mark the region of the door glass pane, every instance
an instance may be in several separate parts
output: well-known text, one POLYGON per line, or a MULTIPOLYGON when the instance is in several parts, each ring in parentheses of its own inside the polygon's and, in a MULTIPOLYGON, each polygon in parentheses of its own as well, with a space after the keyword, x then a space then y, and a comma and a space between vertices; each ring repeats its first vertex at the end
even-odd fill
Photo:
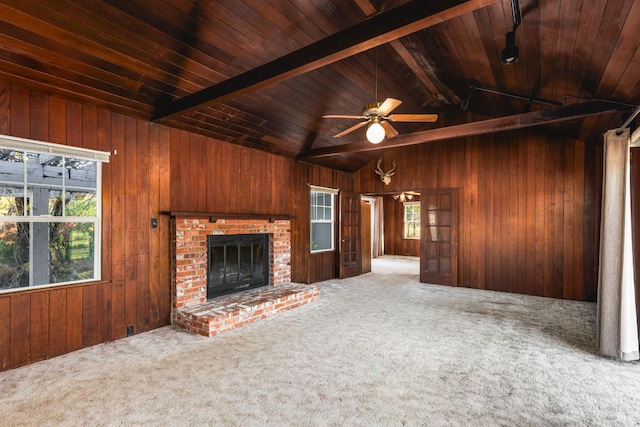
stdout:
POLYGON ((451 273, 451 266, 450 259, 448 258, 441 258, 440 261, 440 272, 443 273, 451 273))
POLYGON ((439 256, 450 256, 451 254, 451 247, 450 243, 441 243, 440 246, 439 256))
POLYGON ((253 245, 253 258, 254 266, 253 264, 254 275, 253 277, 264 277, 264 244, 260 243, 253 245))
POLYGON ((239 248, 240 253, 239 268, 239 276, 240 280, 245 280, 251 278, 252 268, 252 255, 253 253, 251 244, 242 244, 239 248))
POLYGON ((348 267, 356 265, 356 260, 355 253, 350 252, 348 253, 344 253, 343 256, 343 266, 348 267))
POLYGON ((226 246, 226 266, 225 277, 226 275, 225 283, 236 282, 238 281, 238 277, 239 269, 238 271, 239 251, 238 246, 234 245, 226 246))
POLYGON ((450 242, 450 227, 446 226, 448 227, 438 227, 439 231, 438 236, 439 234, 440 239, 445 242, 450 242))
POLYGON ((440 211, 438 217, 439 215, 438 221, 439 219, 439 225, 451 225, 451 212, 447 210, 443 211, 440 211))
POLYGON ((426 244, 426 248, 427 256, 429 257, 433 257, 437 256, 437 243, 431 242, 427 242, 426 244))
POLYGON ((437 204, 438 209, 441 210, 450 210, 451 208, 451 195, 447 194, 445 195, 440 195, 439 198, 439 204, 437 204))
POLYGON ((426 269, 429 272, 438 272, 439 270, 439 259, 437 258, 427 258, 426 269))
POLYGON ((216 246, 211 248, 210 249, 209 276, 208 280, 210 284, 220 284, 224 283, 224 252, 225 246, 216 246))

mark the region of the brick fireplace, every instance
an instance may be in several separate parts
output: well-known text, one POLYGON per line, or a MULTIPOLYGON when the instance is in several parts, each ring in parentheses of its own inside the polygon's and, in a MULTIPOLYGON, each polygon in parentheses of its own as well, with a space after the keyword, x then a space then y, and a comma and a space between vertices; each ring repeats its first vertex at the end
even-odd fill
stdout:
POLYGON ((235 219, 204 217, 193 214, 172 214, 172 324, 182 327, 192 332, 207 336, 212 336, 270 316, 279 312, 312 302, 319 298, 319 291, 317 287, 291 283, 291 225, 289 219, 235 219), (207 300, 207 236, 212 235, 232 235, 236 234, 269 234, 269 285, 247 291, 222 296, 207 300))

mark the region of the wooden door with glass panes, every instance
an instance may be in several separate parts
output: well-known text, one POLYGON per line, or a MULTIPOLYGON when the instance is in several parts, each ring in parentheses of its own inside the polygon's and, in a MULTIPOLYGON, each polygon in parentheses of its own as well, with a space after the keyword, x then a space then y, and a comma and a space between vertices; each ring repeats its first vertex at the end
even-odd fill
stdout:
POLYGON ((361 266, 361 239, 360 228, 361 206, 361 198, 359 194, 347 192, 340 192, 340 205, 339 209, 340 215, 339 219, 338 272, 339 278, 344 278, 356 276, 360 274, 361 266))
POLYGON ((421 228, 420 257, 420 282, 428 283, 457 286, 458 254, 458 189, 439 189, 437 190, 425 190, 421 192, 421 212, 420 216, 421 228))

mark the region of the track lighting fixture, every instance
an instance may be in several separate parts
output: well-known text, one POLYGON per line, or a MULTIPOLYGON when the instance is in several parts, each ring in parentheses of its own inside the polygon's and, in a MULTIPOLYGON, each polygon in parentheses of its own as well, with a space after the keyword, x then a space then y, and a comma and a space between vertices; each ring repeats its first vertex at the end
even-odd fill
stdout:
POLYGON ((514 63, 519 60, 519 48, 515 44, 515 29, 514 31, 508 32, 506 36, 506 46, 502 53, 502 57, 501 62, 506 65, 514 63))
POLYGON ((519 0, 511 0, 513 21, 513 30, 506 34, 506 48, 502 51, 501 60, 502 64, 508 65, 517 62, 519 59, 519 49, 515 42, 516 29, 521 25, 521 15, 519 3, 519 0))

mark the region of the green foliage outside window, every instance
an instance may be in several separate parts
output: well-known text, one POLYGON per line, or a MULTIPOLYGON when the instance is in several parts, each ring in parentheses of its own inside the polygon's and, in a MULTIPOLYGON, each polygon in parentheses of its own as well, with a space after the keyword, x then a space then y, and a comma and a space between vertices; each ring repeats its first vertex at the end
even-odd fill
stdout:
POLYGON ((404 202, 404 239, 420 239, 420 202, 404 202))
POLYGON ((72 282, 96 279, 96 237, 99 213, 97 161, 5 149, 0 149, 0 290, 20 288, 31 286, 72 282))

